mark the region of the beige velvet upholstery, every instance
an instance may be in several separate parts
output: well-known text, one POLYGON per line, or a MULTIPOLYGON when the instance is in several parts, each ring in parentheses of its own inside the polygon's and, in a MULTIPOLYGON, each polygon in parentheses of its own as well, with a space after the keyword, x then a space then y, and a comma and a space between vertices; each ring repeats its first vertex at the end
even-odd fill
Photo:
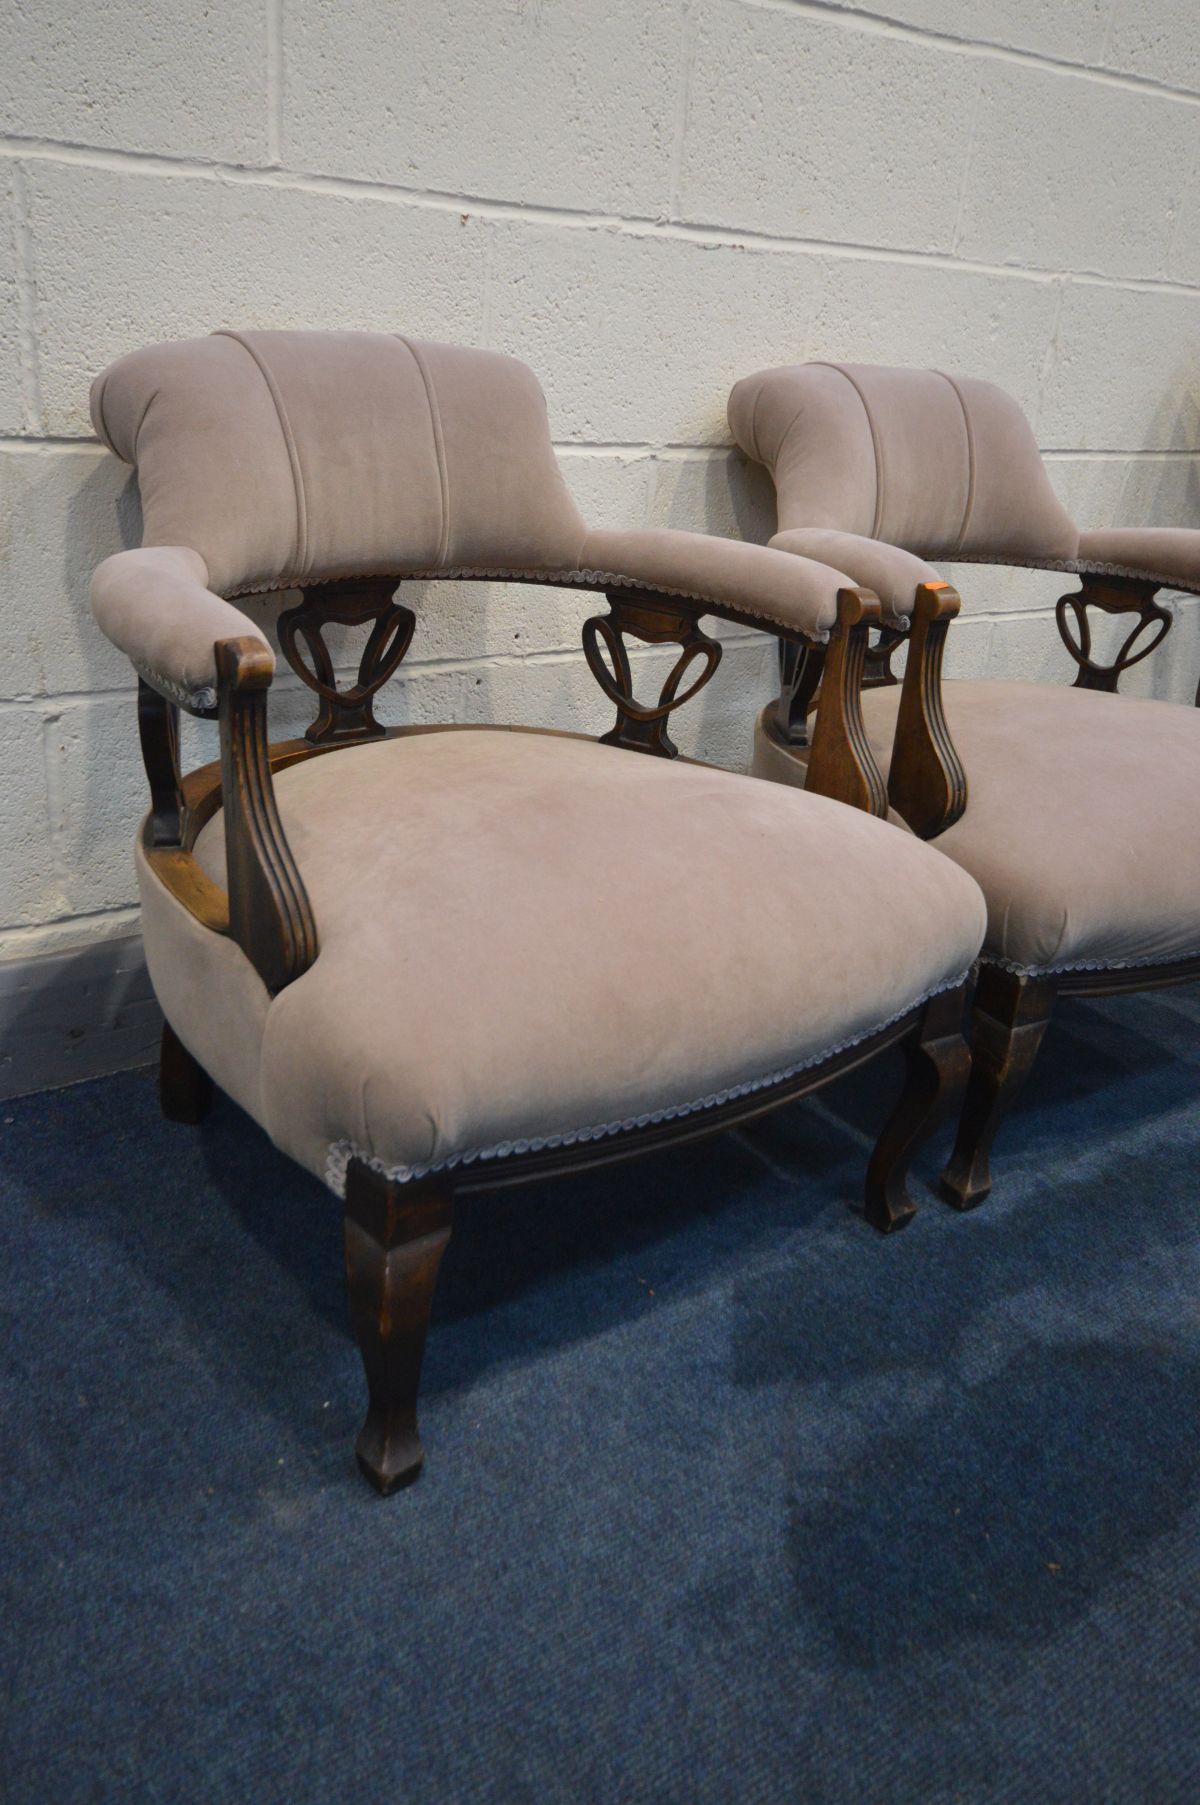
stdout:
POLYGON ((775 550, 842 567, 855 569, 856 582, 872 589, 881 602, 885 617, 892 617, 891 624, 904 625, 912 614, 917 588, 925 584, 940 584, 943 580, 935 567, 899 548, 886 543, 825 528, 799 528, 777 533, 769 543, 775 550))
POLYGON ((185 547, 149 547, 116 554, 104 561, 94 574, 90 598, 95 618, 109 639, 130 657, 142 674, 193 712, 212 713, 217 701, 214 679, 214 643, 221 639, 248 638, 257 641, 274 663, 274 656, 260 628, 239 610, 209 590, 207 570, 199 554, 185 547))
POLYGON ((583 567, 601 575, 617 573, 617 583, 633 582, 652 589, 714 601, 725 608, 815 636, 824 635, 835 621, 838 590, 855 585, 843 572, 808 558, 795 558, 761 546, 673 529, 647 529, 623 531, 602 530, 589 533, 582 550, 583 567))
MULTIPOLYGON (((1030 427, 1016 402, 996 386, 972 377, 885 366, 815 363, 762 371, 735 384, 729 399, 729 423, 740 448, 772 471, 777 492, 779 531, 820 528, 896 545, 923 559, 980 559, 1017 562, 1073 559, 1078 547, 1078 530, 1054 495, 1030 427)), ((853 561, 840 565, 862 581, 853 561)))
MULTIPOLYGON (((1200 712, 1179 705, 1029 683, 958 681, 943 686, 947 719, 970 781, 970 803, 964 816, 933 843, 980 882, 989 907, 984 957, 1027 973, 1172 962, 1200 954, 1200 712)), ((901 688, 891 685, 864 693, 864 714, 875 757, 887 772, 901 688)), ((755 774, 802 784, 805 766, 770 739, 760 716, 756 736, 755 774)))
POLYGON ((92 384, 92 419, 105 444, 137 468, 144 523, 143 551, 119 554, 100 566, 93 581, 94 608, 101 628, 167 693, 204 711, 215 677, 212 647, 217 638, 257 632, 244 615, 221 605, 220 597, 362 576, 486 575, 559 583, 651 586, 774 626, 823 639, 836 618, 837 590, 854 585, 844 573, 752 546, 670 529, 588 532, 557 468, 542 390, 526 365, 497 353, 409 340, 396 333, 234 332, 151 347, 121 358, 92 384))
POLYGON ((1200 530, 1161 528, 1116 528, 1095 530, 1081 534, 1077 569, 1140 577, 1177 589, 1200 592, 1200 530))
MULTIPOLYGON (((400 1177, 475 1157, 590 1138, 761 1086, 867 1034, 966 971, 984 931, 983 898, 958 867, 901 830, 825 799, 686 763, 656 760, 567 736, 490 729, 423 733, 312 758, 276 775, 281 818, 315 909, 321 951, 312 967, 271 1001, 236 947, 178 924, 178 906, 144 882, 150 973, 176 1032, 289 1153, 338 1188, 351 1147, 400 1177), (892 927, 884 943, 874 931, 882 898, 892 927)), ((203 829, 196 856, 218 882, 224 878, 221 816, 203 829)))
POLYGON ((146 545, 189 545, 204 558, 212 587, 226 595, 335 578, 488 564, 573 568, 586 531, 552 455, 543 393, 531 371, 515 359, 480 350, 423 343, 385 332, 230 332, 142 349, 119 360, 93 383, 91 405, 95 429, 109 447, 138 470, 146 545))

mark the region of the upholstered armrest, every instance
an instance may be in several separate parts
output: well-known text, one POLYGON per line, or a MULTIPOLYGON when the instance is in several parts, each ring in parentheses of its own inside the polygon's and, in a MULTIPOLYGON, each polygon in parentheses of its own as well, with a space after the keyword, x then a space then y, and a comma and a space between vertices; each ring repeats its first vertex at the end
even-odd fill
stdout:
POLYGON ((1167 528, 1111 528, 1081 533, 1075 567, 1083 571, 1095 570, 1100 573, 1139 578, 1168 587, 1200 592, 1200 530, 1167 528))
POLYGON ((904 626, 913 614, 917 589, 922 585, 940 582, 938 572, 920 558, 896 546, 859 535, 823 528, 802 528, 780 532, 771 539, 770 547, 836 566, 850 573, 854 582, 873 591, 881 600, 885 624, 904 626))
POLYGON ((838 569, 761 546, 676 529, 643 529, 626 531, 599 530, 588 533, 578 560, 583 570, 610 586, 630 584, 704 603, 706 612, 762 624, 765 630, 782 628, 824 641, 838 618, 838 592, 856 587, 855 581, 838 569))
POLYGON ((263 634, 242 612, 208 589, 208 570, 197 552, 181 547, 156 547, 122 552, 109 557, 95 571, 91 586, 91 604, 99 626, 153 687, 191 712, 211 716, 217 709, 217 671, 214 649, 217 640, 255 640, 274 667, 274 657, 263 634))

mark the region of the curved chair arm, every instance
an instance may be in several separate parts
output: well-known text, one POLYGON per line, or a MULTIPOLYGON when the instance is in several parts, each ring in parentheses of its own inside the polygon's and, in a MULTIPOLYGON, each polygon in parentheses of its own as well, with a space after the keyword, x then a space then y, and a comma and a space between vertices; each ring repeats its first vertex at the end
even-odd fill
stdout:
POLYGON ((1081 533, 1075 566, 1083 573, 1090 572, 1143 581, 1161 587, 1200 593, 1200 529, 1147 527, 1100 529, 1081 533))
POLYGON ((630 586, 701 603, 701 611, 771 631, 780 629, 824 642, 838 621, 838 593, 855 585, 855 579, 827 565, 754 544, 673 528, 593 531, 586 536, 580 555, 581 574, 608 589, 630 586))
POLYGON ((904 629, 914 613, 919 588, 942 581, 934 567, 902 548, 880 541, 827 528, 799 528, 777 533, 769 542, 771 548, 827 563, 849 572, 854 582, 875 592, 883 607, 883 625, 904 629))
POLYGON ((108 638, 129 657, 145 681, 172 702, 199 716, 212 718, 218 707, 215 642, 227 639, 250 639, 273 673, 274 657, 268 642, 250 619, 207 587, 208 570, 201 555, 185 547, 153 547, 116 553, 98 566, 91 581, 91 604, 96 620, 108 638))

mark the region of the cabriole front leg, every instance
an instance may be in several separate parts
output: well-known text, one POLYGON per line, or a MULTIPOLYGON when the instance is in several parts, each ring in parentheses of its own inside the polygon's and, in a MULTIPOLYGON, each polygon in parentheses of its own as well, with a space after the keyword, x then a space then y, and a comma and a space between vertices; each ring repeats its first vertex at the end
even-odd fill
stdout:
POLYGON ((867 1170, 865 1217, 879 1232, 888 1233, 905 1227, 917 1211, 906 1189, 911 1161, 964 1090, 972 1063, 963 1031, 966 985, 938 994, 926 1004, 916 1028, 905 1044, 906 1074, 902 1093, 876 1144, 867 1170))
POLYGON ((425 1458, 417 1427, 417 1397, 430 1314, 439 1268, 452 1228, 452 1186, 447 1176, 401 1185, 384 1178, 360 1161, 351 1160, 347 1176, 344 1223, 346 1272, 351 1311, 368 1384, 368 1412, 356 1444, 357 1462, 364 1475, 381 1494, 388 1495, 416 1480, 425 1458))
POLYGON ((986 964, 982 969, 974 1003, 971 1044, 972 1068, 952 1157, 941 1178, 941 1193, 956 1209, 967 1210, 981 1203, 991 1190, 990 1153, 995 1134, 1034 1063, 1050 1018, 1056 994, 1055 979, 1026 977, 986 964))

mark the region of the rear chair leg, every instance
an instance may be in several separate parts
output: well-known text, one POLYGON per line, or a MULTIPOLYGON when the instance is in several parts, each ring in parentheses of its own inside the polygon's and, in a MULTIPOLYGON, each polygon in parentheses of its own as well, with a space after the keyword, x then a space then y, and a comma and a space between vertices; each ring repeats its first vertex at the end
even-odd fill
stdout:
POLYGON ((975 998, 971 1045, 973 1066, 951 1159, 941 1177, 941 1191, 946 1200, 962 1211, 982 1203, 991 1188, 990 1149, 999 1125, 1017 1095, 1035 1059, 1051 1015, 1056 993, 1054 978, 1027 978, 995 966, 983 965, 975 998))
POLYGON ((159 1094, 162 1113, 168 1120, 191 1125, 202 1122, 212 1105, 214 1090, 213 1082, 206 1071, 180 1041, 168 1023, 164 1022, 160 1046, 159 1094))
POLYGON ((451 1233, 453 1197, 448 1175, 402 1184, 386 1179, 359 1160, 351 1160, 347 1175, 344 1228, 347 1282, 354 1324, 368 1383, 369 1407, 355 1447, 359 1467, 371 1484, 385 1496, 416 1480, 425 1455, 418 1435, 416 1406, 424 1349, 438 1270, 451 1233))
POLYGON ((938 994, 926 1004, 916 1028, 906 1043, 907 1072, 902 1094, 877 1143, 868 1166, 865 1202, 866 1220, 880 1232, 889 1233, 906 1226, 917 1211, 907 1192, 907 1176, 913 1158, 964 1088, 970 1069, 970 1055, 962 1030, 967 990, 966 985, 938 994))

